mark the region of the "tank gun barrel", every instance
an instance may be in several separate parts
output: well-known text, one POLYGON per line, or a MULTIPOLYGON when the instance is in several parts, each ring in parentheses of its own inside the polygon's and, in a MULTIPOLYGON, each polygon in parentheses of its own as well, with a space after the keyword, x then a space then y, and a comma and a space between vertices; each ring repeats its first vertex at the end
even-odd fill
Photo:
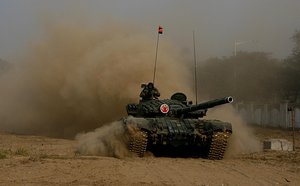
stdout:
POLYGON ((175 110, 175 114, 182 114, 195 111, 198 110, 202 110, 211 108, 216 106, 225 104, 233 102, 233 99, 230 95, 229 97, 225 97, 220 99, 217 99, 209 101, 195 105, 185 108, 183 108, 175 110))

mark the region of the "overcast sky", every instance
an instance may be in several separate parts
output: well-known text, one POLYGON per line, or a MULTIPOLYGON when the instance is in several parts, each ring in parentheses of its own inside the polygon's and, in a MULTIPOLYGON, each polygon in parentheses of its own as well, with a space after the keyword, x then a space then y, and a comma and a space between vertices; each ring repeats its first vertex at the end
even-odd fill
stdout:
POLYGON ((156 30, 158 25, 162 25, 166 29, 162 39, 169 40, 173 42, 185 51, 192 51, 192 32, 195 31, 196 35, 197 54, 199 58, 204 59, 211 57, 220 57, 233 55, 235 40, 240 41, 256 41, 243 44, 238 46, 238 50, 271 52, 275 58, 284 58, 289 55, 293 46, 290 38, 295 31, 300 29, 300 0, 184 0, 87 0, 0 0, 0 57, 9 60, 13 60, 16 55, 20 53, 41 35, 41 17, 46 15, 54 19, 58 20, 75 16, 84 16, 87 21, 91 23, 99 23, 109 19, 113 19, 122 23, 133 25, 146 33, 153 33, 153 37, 156 38, 156 30))

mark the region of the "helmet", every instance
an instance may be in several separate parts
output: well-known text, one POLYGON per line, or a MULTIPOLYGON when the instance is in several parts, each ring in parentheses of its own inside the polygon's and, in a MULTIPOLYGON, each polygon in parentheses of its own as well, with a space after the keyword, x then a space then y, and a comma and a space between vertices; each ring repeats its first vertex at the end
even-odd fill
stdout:
POLYGON ((150 88, 153 88, 154 86, 155 85, 151 82, 149 82, 147 86, 150 88))

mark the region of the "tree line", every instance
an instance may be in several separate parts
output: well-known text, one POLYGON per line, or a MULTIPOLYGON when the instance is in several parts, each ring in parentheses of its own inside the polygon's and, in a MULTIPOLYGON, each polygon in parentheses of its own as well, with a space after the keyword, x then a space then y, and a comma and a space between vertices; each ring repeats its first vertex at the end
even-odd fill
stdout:
POLYGON ((295 31, 294 35, 291 38, 294 44, 294 47, 290 55, 285 59, 280 60, 278 59, 272 58, 271 54, 260 52, 238 52, 236 56, 225 57, 221 58, 212 58, 207 60, 197 69, 198 75, 198 84, 199 90, 198 94, 203 97, 210 99, 230 95, 234 96, 236 101, 245 101, 269 103, 276 102, 280 102, 286 100, 290 102, 300 102, 300 31, 295 31))
POLYGON ((12 64, 0 58, 0 76, 4 73, 8 71, 12 66, 12 64))

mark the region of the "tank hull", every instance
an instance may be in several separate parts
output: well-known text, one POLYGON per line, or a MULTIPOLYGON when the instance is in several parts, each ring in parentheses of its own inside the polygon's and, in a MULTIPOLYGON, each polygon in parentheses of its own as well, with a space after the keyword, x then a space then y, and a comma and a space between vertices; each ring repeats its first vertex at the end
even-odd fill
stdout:
POLYGON ((123 119, 126 128, 131 128, 129 131, 130 136, 129 149, 130 150, 142 157, 147 150, 152 152, 156 155, 183 156, 203 156, 212 159, 222 159, 224 155, 228 139, 232 132, 232 127, 230 123, 224 122, 217 120, 188 119, 170 118, 166 117, 162 118, 145 118, 133 117, 128 120, 127 117, 123 119), (134 126, 132 123, 134 119, 134 126))

